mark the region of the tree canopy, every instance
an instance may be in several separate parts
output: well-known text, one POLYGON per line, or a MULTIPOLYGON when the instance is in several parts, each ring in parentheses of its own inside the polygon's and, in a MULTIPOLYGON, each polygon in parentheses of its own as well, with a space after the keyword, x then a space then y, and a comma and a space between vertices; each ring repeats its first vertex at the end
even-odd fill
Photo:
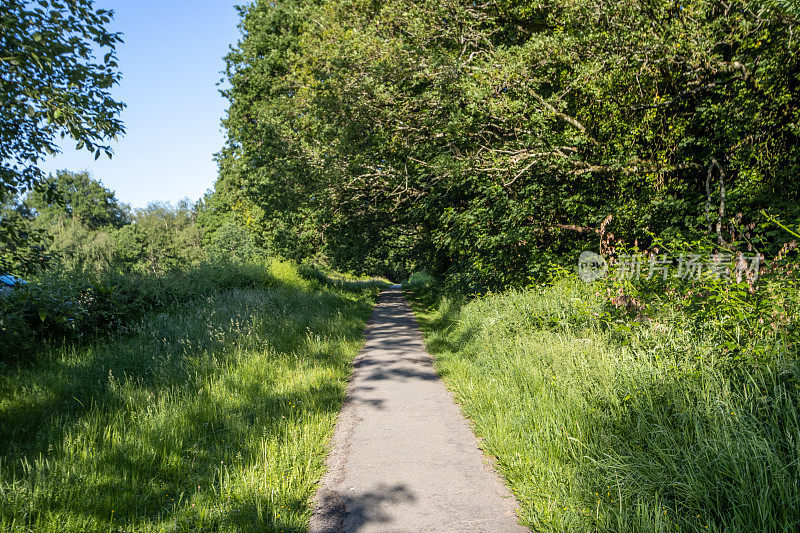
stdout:
POLYGON ((116 198, 115 193, 90 176, 88 172, 79 172, 57 171, 55 175, 49 176, 42 181, 43 189, 32 191, 25 200, 25 205, 36 212, 43 224, 52 224, 61 219, 76 219, 91 229, 97 229, 109 226, 118 228, 130 222, 130 208, 116 198), (54 194, 58 201, 51 200, 54 194))
MULTIPOLYGON (((0 0, 0 202, 7 202, 42 184, 45 176, 39 166, 45 155, 59 152, 59 139, 68 138, 75 142, 77 148, 92 151, 97 158, 103 153, 111 157, 112 149, 108 141, 124 131, 119 115, 124 105, 111 97, 110 89, 120 80, 114 47, 121 41, 121 36, 106 29, 113 16, 113 11, 94 8, 92 0, 0 0)), ((6 242, 20 237, 7 219, 0 219, 0 240, 6 242)))
POLYGON ((158 276, 212 259, 228 263, 238 263, 265 253, 255 245, 249 232, 231 221, 217 224, 217 213, 212 217, 208 206, 202 202, 179 201, 175 206, 165 203, 152 203, 145 208, 135 209, 119 201, 114 193, 86 172, 60 171, 44 179, 42 184, 58 198, 52 199, 42 190, 32 190, 21 200, 0 205, 0 215, 11 223, 21 238, 0 243, 0 271, 21 275, 28 275, 43 270, 87 273, 111 270, 134 271, 139 273, 158 276))
POLYGON ((393 274, 420 265, 472 287, 488 287, 536 279, 554 258, 585 245, 608 215, 614 215, 614 231, 632 241, 653 238, 682 238, 709 230, 716 240, 732 224, 751 224, 760 210, 768 207, 790 218, 798 217, 798 118, 800 98, 798 20, 789 3, 649 0, 643 2, 582 0, 462 2, 458 0, 328 0, 317 2, 294 0, 281 2, 258 1, 241 10, 243 38, 227 57, 230 109, 224 122, 230 140, 220 155, 221 173, 216 189, 241 222, 287 256, 320 257, 340 268, 393 274))

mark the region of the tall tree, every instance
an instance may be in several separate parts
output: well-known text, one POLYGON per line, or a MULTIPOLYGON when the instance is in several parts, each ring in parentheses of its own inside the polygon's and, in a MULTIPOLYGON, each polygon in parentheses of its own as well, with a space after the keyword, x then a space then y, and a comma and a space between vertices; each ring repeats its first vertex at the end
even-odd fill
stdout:
POLYGON ((119 228, 131 221, 130 208, 117 199, 114 192, 104 186, 100 181, 93 179, 88 172, 57 171, 55 175, 51 175, 41 183, 45 186, 40 190, 34 190, 26 197, 25 204, 36 213, 38 222, 44 226, 53 224, 58 220, 75 219, 91 230, 107 227, 119 228), (50 197, 56 195, 55 201, 50 197))
MULTIPOLYGON (((23 194, 41 183, 45 176, 39 166, 45 155, 59 152, 58 138, 69 138, 77 143, 77 148, 92 151, 97 158, 104 152, 110 157, 112 153, 108 140, 124 131, 119 115, 124 105, 111 97, 110 90, 120 80, 114 47, 121 41, 120 35, 105 29, 112 19, 113 11, 94 8, 92 0, 0 0, 0 203, 23 194)), ((6 218, 0 221, 0 241, 15 238, 19 233, 14 231, 6 218)))
POLYGON ((231 191, 262 228, 283 229, 290 253, 307 255, 305 236, 330 260, 346 268, 400 270, 419 264, 475 289, 530 281, 545 273, 551 258, 597 244, 597 227, 611 213, 616 234, 643 242, 655 235, 668 239, 683 239, 711 229, 711 237, 723 243, 731 216, 751 223, 762 208, 772 207, 793 218, 800 214, 794 199, 800 194, 797 172, 800 167, 800 42, 795 36, 800 25, 787 2, 693 0, 677 4, 669 0, 622 1, 598 0, 499 0, 484 2, 457 0, 324 0, 317 2, 256 2, 243 11, 244 39, 228 57, 231 107, 226 121, 230 142, 222 153, 219 189, 231 191))

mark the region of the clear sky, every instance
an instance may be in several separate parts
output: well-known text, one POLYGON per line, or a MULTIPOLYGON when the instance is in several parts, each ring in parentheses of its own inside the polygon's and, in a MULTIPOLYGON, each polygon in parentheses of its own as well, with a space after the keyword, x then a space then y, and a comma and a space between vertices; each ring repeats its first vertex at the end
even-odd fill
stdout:
POLYGON ((123 33, 124 42, 116 48, 123 80, 113 91, 114 96, 128 105, 122 116, 127 132, 113 146, 115 154, 111 161, 103 154, 97 162, 88 151, 75 151, 73 141, 62 143, 63 154, 46 160, 42 167, 47 172, 63 169, 76 171, 88 170, 107 187, 113 189, 120 200, 135 207, 143 207, 153 201, 175 202, 185 197, 196 200, 213 185, 218 170, 212 156, 222 147, 223 139, 220 124, 226 105, 216 84, 220 79, 228 46, 239 40, 238 17, 234 5, 247 3, 243 0, 95 0, 95 7, 115 10, 115 18, 109 29, 123 33))

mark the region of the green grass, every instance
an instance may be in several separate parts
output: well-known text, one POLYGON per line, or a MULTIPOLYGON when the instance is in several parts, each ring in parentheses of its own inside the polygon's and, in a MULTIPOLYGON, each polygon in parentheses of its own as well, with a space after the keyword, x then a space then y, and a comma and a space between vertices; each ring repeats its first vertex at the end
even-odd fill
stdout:
POLYGON ((728 358, 703 327, 694 327, 690 318, 664 304, 658 320, 610 324, 603 320, 607 304, 591 285, 566 279, 550 287, 490 295, 469 301, 440 297, 419 287, 411 293, 438 370, 470 419, 485 451, 497 459, 498 468, 519 500, 521 522, 538 531, 792 531, 800 529, 800 373, 796 361, 776 346, 768 363, 747 365, 728 358))
POLYGON ((324 449, 343 398, 351 361, 361 345, 364 326, 380 283, 351 284, 348 291, 301 278, 290 264, 274 262, 269 270, 275 281, 270 288, 237 290, 202 298, 146 315, 128 326, 125 334, 83 345, 67 344, 42 351, 31 364, 5 367, 0 375, 0 531, 304 531, 310 517, 309 500, 324 466, 324 449))

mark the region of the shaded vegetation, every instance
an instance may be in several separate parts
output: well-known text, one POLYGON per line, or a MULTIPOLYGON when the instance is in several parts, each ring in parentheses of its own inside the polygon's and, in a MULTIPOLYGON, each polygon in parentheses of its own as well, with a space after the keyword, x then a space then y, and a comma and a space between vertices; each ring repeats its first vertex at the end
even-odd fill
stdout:
MULTIPOLYGON (((346 291, 305 279, 288 263, 273 262, 269 268, 250 266, 248 271, 232 270, 228 276, 244 278, 207 294, 128 321, 124 332, 85 344, 66 343, 40 350, 29 364, 5 368, 0 376, 0 529, 7 531, 169 531, 182 530, 247 531, 304 531, 309 518, 309 501, 324 464, 323 447, 331 431, 343 397, 351 360, 362 343, 362 331, 380 283, 352 283, 346 291), (259 285, 231 290, 251 284, 257 276, 259 285)), ((208 286, 219 271, 204 272, 208 286)), ((198 273, 186 283, 203 281, 198 273)))
MULTIPOLYGON (((261 243, 292 259, 316 258, 340 269, 379 273, 401 280, 420 267, 463 291, 477 293, 548 278, 553 265, 571 264, 581 248, 597 246, 597 231, 609 214, 614 216, 609 231, 628 243, 649 246, 655 238, 676 244, 710 236, 719 248, 732 248, 730 233, 745 234, 766 221, 762 208, 788 222, 797 222, 799 77, 798 11, 792 2, 732 1, 601 1, 589 0, 460 2, 454 1, 293 0, 284 2, 257 1, 241 9, 243 38, 227 57, 230 107, 225 123, 229 140, 222 153, 216 200, 261 243)), ((790 237, 777 234, 761 252, 771 257, 790 237)))
POLYGON ((498 467, 520 502, 522 522, 539 531, 790 531, 800 525, 800 369, 796 361, 798 346, 797 315, 799 303, 795 274, 793 292, 786 292, 782 275, 764 283, 764 315, 773 320, 738 320, 738 330, 725 323, 731 308, 718 307, 719 315, 698 320, 689 303, 699 285, 678 293, 670 285, 646 290, 612 282, 587 284, 569 276, 546 287, 509 291, 470 300, 443 296, 423 275, 408 285, 438 369, 473 424, 485 451, 497 458, 498 467), (631 300, 641 305, 631 313, 631 300))

